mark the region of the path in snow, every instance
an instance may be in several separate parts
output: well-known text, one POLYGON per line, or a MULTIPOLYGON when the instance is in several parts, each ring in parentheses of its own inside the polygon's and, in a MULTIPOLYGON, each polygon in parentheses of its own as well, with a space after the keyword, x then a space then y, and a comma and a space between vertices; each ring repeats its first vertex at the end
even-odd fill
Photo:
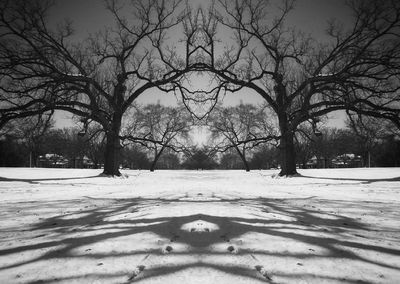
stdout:
POLYGON ((248 173, 240 171, 169 171, 148 172, 127 171, 128 179, 100 177, 97 170, 37 169, 22 169, 2 168, 0 175, 0 283, 220 283, 398 283, 400 276, 400 169, 304 170, 299 177, 275 179, 272 171, 256 171, 248 173))

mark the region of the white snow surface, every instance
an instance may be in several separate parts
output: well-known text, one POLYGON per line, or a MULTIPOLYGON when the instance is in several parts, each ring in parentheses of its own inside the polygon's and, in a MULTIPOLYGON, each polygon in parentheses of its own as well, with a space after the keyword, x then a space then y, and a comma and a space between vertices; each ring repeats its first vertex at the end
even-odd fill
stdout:
POLYGON ((101 177, 101 170, 0 168, 0 283, 219 283, 400 283, 400 168, 299 170, 298 177, 275 178, 277 171, 190 171, 123 171, 125 178, 101 177))

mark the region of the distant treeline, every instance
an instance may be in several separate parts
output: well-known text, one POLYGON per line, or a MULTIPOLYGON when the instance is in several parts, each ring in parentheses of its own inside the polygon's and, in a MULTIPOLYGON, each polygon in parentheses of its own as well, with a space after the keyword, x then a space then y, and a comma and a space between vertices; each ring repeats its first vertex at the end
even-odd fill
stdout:
MULTIPOLYGON (((0 167, 82 167, 101 168, 104 162, 103 152, 104 141, 100 136, 89 140, 79 135, 79 128, 66 128, 64 129, 51 129, 34 138, 25 138, 15 135, 3 134, 0 141, 0 167)), ((347 163, 342 166, 360 166, 387 167, 400 166, 400 141, 393 135, 387 135, 366 144, 354 133, 349 129, 326 128, 321 131, 321 135, 312 139, 296 139, 296 155, 298 167, 302 168, 311 167, 338 167, 333 162, 338 156, 350 153, 359 158, 356 163, 347 163), (310 163, 314 159, 323 162, 315 164, 310 163)), ((157 163, 156 169, 244 169, 243 162, 237 153, 231 149, 225 152, 211 155, 206 147, 193 149, 190 153, 177 153, 168 149, 163 152, 157 163)), ((253 149, 248 155, 248 162, 251 169, 267 169, 279 167, 278 150, 279 145, 264 144, 253 149)), ((121 167, 132 169, 149 169, 151 164, 151 151, 139 145, 131 144, 125 146, 121 153, 121 167)))

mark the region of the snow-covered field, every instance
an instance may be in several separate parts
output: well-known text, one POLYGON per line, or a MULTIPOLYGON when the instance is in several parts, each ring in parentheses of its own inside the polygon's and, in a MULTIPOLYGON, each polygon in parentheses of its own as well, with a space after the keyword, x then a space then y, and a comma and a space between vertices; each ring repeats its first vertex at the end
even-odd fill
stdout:
POLYGON ((275 171, 157 171, 152 173, 141 171, 124 171, 130 178, 110 178, 98 176, 101 170, 0 168, 0 283, 203 283, 400 283, 400 168, 313 170, 300 170, 301 176, 290 178, 273 178, 275 171))

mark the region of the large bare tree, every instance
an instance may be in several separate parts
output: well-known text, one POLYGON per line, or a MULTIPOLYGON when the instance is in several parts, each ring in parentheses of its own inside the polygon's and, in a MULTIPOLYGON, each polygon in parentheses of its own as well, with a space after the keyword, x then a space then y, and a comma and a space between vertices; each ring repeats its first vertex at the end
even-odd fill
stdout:
POLYGON ((348 26, 331 20, 327 26, 325 38, 321 40, 308 35, 307 31, 301 31, 289 25, 290 12, 295 8, 293 1, 236 0, 238 1, 218 0, 208 16, 208 25, 199 25, 198 28, 204 36, 207 47, 212 48, 210 52, 204 48, 202 54, 212 59, 197 63, 198 70, 209 70, 218 76, 221 88, 232 91, 249 88, 261 95, 276 114, 280 131, 281 175, 291 175, 296 173, 295 150, 293 141, 296 130, 301 123, 314 120, 333 111, 346 109, 367 115, 391 120, 400 128, 400 97, 399 93, 400 47, 400 3, 396 1, 349 1, 349 9, 353 17, 353 23, 348 26), (218 54, 216 45, 220 43, 218 37, 224 38, 224 42, 228 42, 218 54), (218 23, 220 35, 215 27, 218 23))
POLYGON ((119 162, 121 121, 130 106, 138 96, 152 88, 158 87, 166 89, 168 84, 177 79, 188 70, 183 60, 179 60, 176 50, 169 46, 167 34, 177 28, 184 17, 186 9, 182 0, 139 0, 125 1, 109 0, 105 1, 105 7, 112 15, 115 21, 113 25, 98 33, 83 39, 74 38, 74 30, 71 23, 67 20, 52 28, 49 22, 53 1, 41 0, 26 1, 22 0, 4 0, 0 4, 0 126, 12 119, 20 117, 26 117, 52 110, 63 110, 80 117, 85 124, 94 121, 102 126, 106 137, 104 173, 108 175, 120 175, 119 162))

